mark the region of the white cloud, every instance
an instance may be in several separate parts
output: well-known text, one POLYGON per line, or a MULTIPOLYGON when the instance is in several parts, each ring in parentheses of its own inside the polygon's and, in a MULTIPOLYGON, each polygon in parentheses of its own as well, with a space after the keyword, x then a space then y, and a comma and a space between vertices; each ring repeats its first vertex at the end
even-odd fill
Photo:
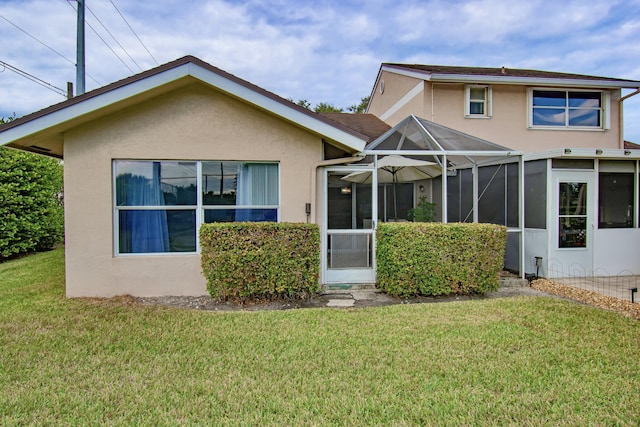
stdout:
MULTIPOLYGON (((330 103, 344 107, 357 103, 361 97, 369 94, 381 62, 403 62, 453 65, 521 67, 640 79, 640 70, 636 60, 640 53, 640 1, 578 0, 536 0, 506 3, 501 0, 358 0, 311 2, 296 0, 201 1, 163 0, 140 2, 113 0, 158 61, 162 63, 190 54, 285 97, 330 103)), ((0 15, 7 17, 75 62, 75 15, 67 0, 0 1, 0 15)), ((4 49, 0 58, 61 88, 75 79, 75 67, 0 18, 4 49)), ((62 100, 60 96, 6 70, 0 72, 0 117, 13 113, 25 114, 62 100)), ((131 71, 87 28, 87 88, 97 87, 91 76, 103 85, 130 75, 131 71)), ((107 0, 90 0, 86 3, 143 69, 151 68, 156 64, 107 0)), ((138 68, 110 38, 91 14, 86 17, 133 71, 140 72, 138 68)), ((630 137, 640 141, 640 131, 627 120, 630 137)), ((640 107, 629 101, 627 113, 636 118, 640 107)))

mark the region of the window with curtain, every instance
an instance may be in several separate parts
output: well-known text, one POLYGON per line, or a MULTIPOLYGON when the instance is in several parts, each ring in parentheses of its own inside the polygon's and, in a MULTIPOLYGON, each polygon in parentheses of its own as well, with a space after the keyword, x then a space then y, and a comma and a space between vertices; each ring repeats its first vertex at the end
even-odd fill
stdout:
POLYGON ((116 160, 114 164, 114 198, 115 202, 116 250, 118 254, 197 252, 197 231, 202 222, 258 221, 277 221, 279 205, 278 163, 258 163, 230 161, 209 161, 203 162, 116 160))
POLYGON ((204 217, 204 222, 265 221, 277 222, 279 180, 278 179, 278 165, 274 163, 257 163, 226 161, 217 162, 202 162, 202 178, 204 217))
POLYGON ((469 118, 472 117, 482 117, 486 118, 491 116, 491 98, 492 91, 490 86, 482 85, 465 85, 465 117, 469 118))

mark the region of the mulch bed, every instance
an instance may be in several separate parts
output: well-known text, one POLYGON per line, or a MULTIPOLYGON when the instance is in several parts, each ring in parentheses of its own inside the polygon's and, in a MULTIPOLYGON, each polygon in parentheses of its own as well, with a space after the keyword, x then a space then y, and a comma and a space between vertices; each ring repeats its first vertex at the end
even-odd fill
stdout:
POLYGON ((640 303, 635 303, 617 298, 603 295, 596 292, 557 283, 547 279, 539 279, 532 282, 532 287, 537 290, 577 301, 600 308, 613 311, 640 321, 640 303))

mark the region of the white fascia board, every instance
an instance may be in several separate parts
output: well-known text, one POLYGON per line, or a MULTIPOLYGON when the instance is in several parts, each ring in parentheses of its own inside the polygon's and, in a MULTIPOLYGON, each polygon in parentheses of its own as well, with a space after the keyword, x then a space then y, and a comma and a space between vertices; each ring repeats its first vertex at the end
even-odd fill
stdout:
POLYGON ((568 78, 552 78, 530 77, 501 76, 466 74, 455 74, 433 73, 425 71, 421 71, 402 69, 390 66, 383 66, 381 70, 401 75, 430 81, 457 83, 498 84, 537 85, 560 87, 577 87, 600 88, 619 88, 636 89, 640 88, 640 81, 625 81, 613 79, 609 80, 576 79, 568 78))
POLYGON ((634 89, 640 87, 640 82, 634 82, 615 80, 566 79, 562 78, 543 78, 503 76, 470 75, 448 74, 431 74, 430 80, 440 82, 473 83, 486 84, 505 84, 528 85, 535 85, 561 87, 602 88, 625 88, 634 89))
POLYGON ((302 112, 298 111, 242 85, 227 79, 217 74, 213 73, 194 64, 190 64, 192 68, 191 75, 206 83, 211 85, 224 92, 244 100, 289 121, 293 122, 306 129, 324 136, 330 139, 341 143, 357 151, 361 151, 366 144, 366 141, 312 117, 302 112))
POLYGON ((381 70, 400 75, 409 77, 416 78, 423 80, 431 80, 431 74, 427 72, 423 71, 418 71, 398 68, 390 66, 383 66, 381 70))
POLYGON ((584 148, 568 148, 553 149, 540 152, 529 153, 523 154, 523 159, 527 161, 556 158, 578 158, 601 159, 635 160, 640 159, 640 150, 636 149, 606 149, 584 148), (597 150, 602 152, 599 154, 595 151, 597 150))
POLYGON ((180 66, 129 84, 87 99, 77 103, 34 119, 0 133, 0 146, 63 123, 122 101, 136 95, 189 75, 188 65, 186 64, 180 66))
POLYGON ((189 76, 196 78, 221 90, 271 112, 276 115, 291 121, 302 127, 345 145, 357 151, 361 151, 366 146, 366 141, 298 111, 248 88, 192 63, 187 63, 179 66, 114 89, 45 115, 0 133, 0 145, 3 145, 106 107, 171 82, 189 76))

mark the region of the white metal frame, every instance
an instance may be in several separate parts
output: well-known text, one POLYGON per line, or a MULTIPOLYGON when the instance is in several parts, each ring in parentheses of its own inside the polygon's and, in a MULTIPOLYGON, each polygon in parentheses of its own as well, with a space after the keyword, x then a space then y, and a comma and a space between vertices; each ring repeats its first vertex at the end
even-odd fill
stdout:
POLYGON ((376 246, 375 231, 377 223, 378 214, 377 203, 377 175, 375 172, 377 169, 377 157, 372 165, 358 166, 336 166, 324 168, 323 173, 323 180, 322 213, 323 217, 321 239, 321 258, 322 280, 322 284, 343 283, 375 283, 376 279, 376 263, 375 254, 376 246), (346 174, 354 172, 364 172, 369 170, 372 174, 371 190, 372 228, 368 229, 328 230, 328 176, 329 172, 342 172, 346 174), (330 236, 336 234, 369 235, 371 240, 372 261, 370 267, 348 268, 333 269, 329 267, 328 250, 328 240, 330 236))
POLYGON ((548 204, 548 233, 549 263, 553 260, 568 268, 572 265, 579 265, 584 268, 584 272, 588 277, 592 274, 595 263, 593 258, 595 252, 597 228, 596 223, 597 189, 597 168, 595 169, 552 169, 548 179, 550 200, 548 204), (583 182, 587 184, 587 195, 586 246, 574 248, 559 248, 559 241, 559 186, 560 182, 583 182))

